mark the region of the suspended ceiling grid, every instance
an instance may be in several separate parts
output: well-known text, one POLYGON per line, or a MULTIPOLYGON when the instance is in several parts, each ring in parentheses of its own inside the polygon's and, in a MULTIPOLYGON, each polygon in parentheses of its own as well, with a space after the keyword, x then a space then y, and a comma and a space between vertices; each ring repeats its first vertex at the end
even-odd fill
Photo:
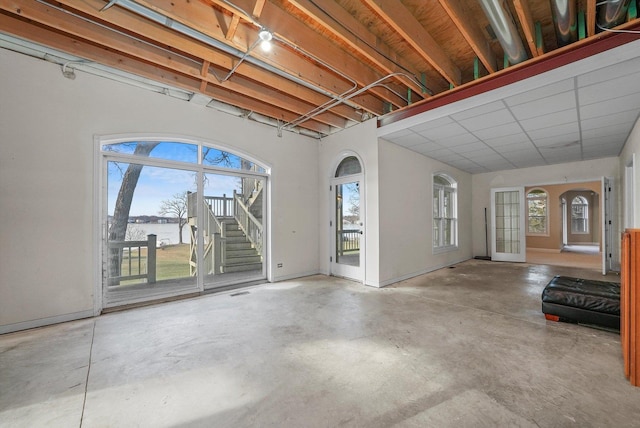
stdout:
POLYGON ((627 45, 591 58, 507 87, 421 114, 379 129, 379 137, 468 172, 478 173, 618 156, 640 112, 640 41, 627 45))

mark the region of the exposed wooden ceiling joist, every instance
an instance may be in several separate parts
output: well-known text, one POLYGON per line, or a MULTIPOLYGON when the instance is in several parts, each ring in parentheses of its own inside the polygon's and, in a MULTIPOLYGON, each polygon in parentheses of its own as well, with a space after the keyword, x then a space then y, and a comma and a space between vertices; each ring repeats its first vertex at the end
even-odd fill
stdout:
POLYGON ((513 0, 514 6, 523 30, 527 44, 532 55, 534 57, 544 54, 544 46, 538 46, 534 21, 531 12, 528 1, 526 0, 513 0))
POLYGON ((451 60, 438 44, 424 28, 404 6, 399 2, 389 2, 381 0, 363 0, 370 7, 398 33, 428 62, 448 81, 453 85, 456 86, 461 84, 461 71, 451 60))

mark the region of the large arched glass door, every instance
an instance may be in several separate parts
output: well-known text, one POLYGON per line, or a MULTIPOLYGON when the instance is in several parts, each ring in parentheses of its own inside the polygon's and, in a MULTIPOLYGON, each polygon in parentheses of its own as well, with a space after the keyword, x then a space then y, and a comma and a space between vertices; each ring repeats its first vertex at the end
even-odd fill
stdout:
POLYGON ((197 142, 153 140, 101 141, 102 183, 101 223, 103 227, 101 308, 117 306, 202 291, 266 278, 266 214, 265 210, 267 174, 265 168, 243 157, 197 142))
POLYGON ((348 156, 343 159, 337 168, 331 185, 333 214, 331 222, 332 238, 331 274, 360 281, 364 280, 364 246, 365 238, 364 231, 363 176, 360 161, 354 156, 348 156))

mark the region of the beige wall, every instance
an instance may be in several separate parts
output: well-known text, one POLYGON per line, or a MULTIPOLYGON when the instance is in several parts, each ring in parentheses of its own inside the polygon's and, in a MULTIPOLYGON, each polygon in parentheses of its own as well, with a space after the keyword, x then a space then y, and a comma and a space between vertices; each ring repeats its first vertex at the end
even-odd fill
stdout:
POLYGON ((541 189, 546 191, 548 196, 548 234, 544 236, 527 234, 526 241, 527 248, 545 249, 559 251, 562 249, 562 224, 563 218, 562 211, 561 198, 565 195, 567 202, 567 211, 573 197, 580 195, 585 196, 590 202, 589 208, 590 234, 572 234, 570 224, 570 211, 566 212, 569 220, 568 229, 568 243, 588 243, 599 242, 600 232, 601 227, 599 223, 600 211, 599 198, 591 195, 592 192, 598 194, 601 192, 601 181, 591 181, 593 182, 562 184, 550 184, 538 186, 525 186, 526 193, 534 189, 541 189), (578 189, 585 189, 588 191, 581 191, 578 189))
POLYGON ((271 195, 271 258, 268 263, 274 280, 318 273, 318 141, 286 131, 278 138, 276 129, 145 90, 78 72, 75 80, 64 79, 59 66, 0 49, 0 195, 3 220, 0 225, 0 332, 92 315, 96 285, 97 248, 94 192, 94 136, 108 134, 159 133, 204 139, 254 156, 272 166, 271 195))

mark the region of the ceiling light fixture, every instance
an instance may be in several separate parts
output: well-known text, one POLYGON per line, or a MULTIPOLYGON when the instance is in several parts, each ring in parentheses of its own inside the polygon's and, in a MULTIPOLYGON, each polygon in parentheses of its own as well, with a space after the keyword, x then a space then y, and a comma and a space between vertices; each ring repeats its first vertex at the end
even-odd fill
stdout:
POLYGON ((259 33, 259 37, 261 41, 260 45, 262 50, 265 52, 269 52, 271 49, 271 41, 273 38, 273 36, 271 32, 265 29, 262 29, 259 33))

